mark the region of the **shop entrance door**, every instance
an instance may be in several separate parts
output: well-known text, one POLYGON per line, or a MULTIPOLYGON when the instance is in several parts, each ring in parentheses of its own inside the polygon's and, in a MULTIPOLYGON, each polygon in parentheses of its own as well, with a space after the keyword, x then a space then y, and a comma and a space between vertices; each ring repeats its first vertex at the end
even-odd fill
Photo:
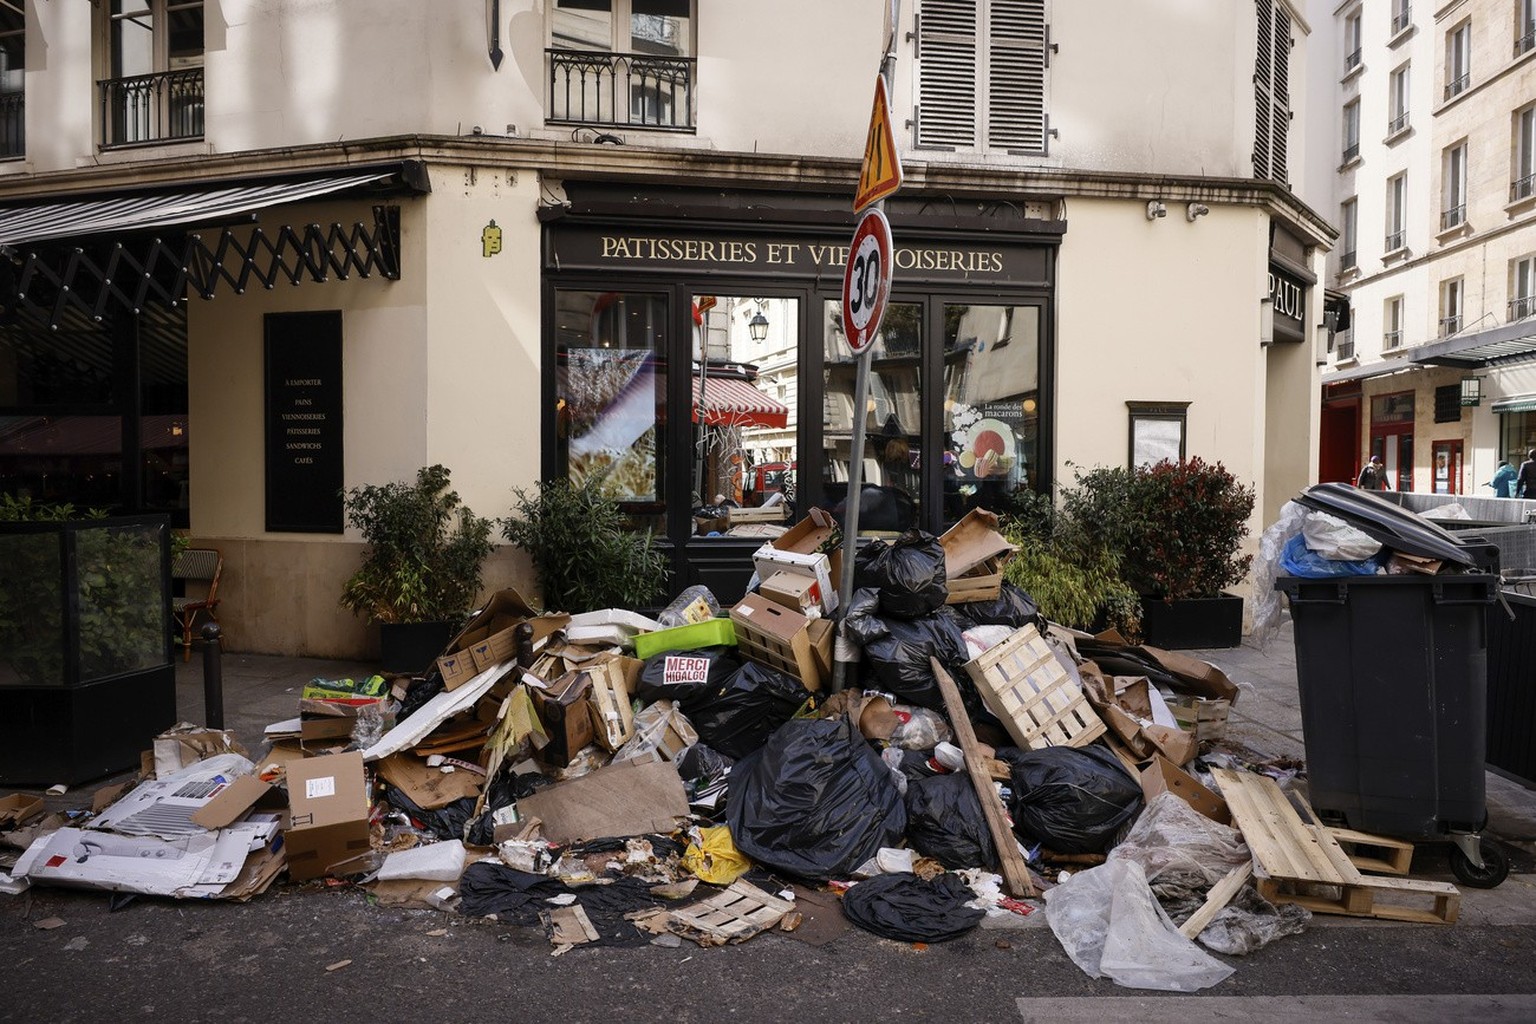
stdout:
POLYGON ((1434 442, 1432 446, 1433 492, 1437 494, 1462 494, 1461 482, 1462 474, 1462 457, 1463 443, 1460 439, 1434 442))

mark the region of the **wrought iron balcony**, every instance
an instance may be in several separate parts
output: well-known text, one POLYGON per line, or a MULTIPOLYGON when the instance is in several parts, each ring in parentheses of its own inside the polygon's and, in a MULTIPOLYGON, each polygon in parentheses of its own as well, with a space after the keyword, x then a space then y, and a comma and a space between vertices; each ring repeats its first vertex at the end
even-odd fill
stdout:
POLYGON ((1409 111, 1404 110, 1392 118, 1389 122, 1388 132, 1387 133, 1389 137, 1394 136, 1408 129, 1410 116, 1409 111))
POLYGON ((1355 358, 1355 344, 1353 338, 1347 334, 1342 334, 1335 339, 1335 362, 1343 362, 1355 358))
POLYGON ((1345 69, 1346 73, 1351 71, 1360 66, 1362 57, 1362 52, 1361 48, 1357 47, 1345 56, 1345 69))
POLYGON ((146 75, 99 81, 103 148, 200 139, 204 131, 204 69, 199 67, 146 75))
POLYGON ((693 89, 696 60, 688 57, 669 57, 643 54, 549 49, 549 106, 546 118, 548 123, 694 132, 693 89))
POLYGON ((1448 100, 1466 90, 1470 83, 1470 73, 1464 73, 1446 83, 1444 91, 1444 98, 1448 100))
POLYGON ((1386 252, 1390 253, 1405 247, 1405 231, 1399 230, 1386 234, 1384 241, 1384 248, 1386 252))
POLYGON ((1525 24, 1523 33, 1516 39, 1514 46, 1514 56, 1518 57, 1531 50, 1536 48, 1536 21, 1530 21, 1525 24))
POLYGON ((1514 322, 1536 314, 1536 295, 1522 295, 1510 300, 1508 304, 1507 322, 1514 322))
POLYGON ((1359 143, 1356 141, 1344 147, 1342 155, 1342 163, 1346 164, 1355 159, 1359 156, 1359 143))
POLYGON ((1355 249, 1343 250, 1340 257, 1340 271, 1351 270, 1357 266, 1357 253, 1355 249))
POLYGON ((1391 23, 1391 34, 1395 36, 1406 29, 1411 24, 1411 6, 1404 5, 1401 10, 1394 14, 1391 23))
POLYGON ((1462 316, 1459 314, 1443 317, 1439 318, 1439 329, 1441 337, 1447 337, 1455 334, 1462 329, 1462 316))
POLYGON ((1384 331, 1383 340, 1383 348, 1389 350, 1399 348, 1402 342, 1402 330, 1384 331))
POLYGON ((0 160, 25 156, 25 92, 18 91, 0 94, 0 160))
POLYGON ((1465 203, 1445 210, 1441 214, 1441 230, 1446 230, 1463 224, 1466 219, 1466 208, 1465 203))
POLYGON ((1531 197, 1536 194, 1536 174, 1530 174, 1513 181, 1510 190, 1510 203, 1531 197))

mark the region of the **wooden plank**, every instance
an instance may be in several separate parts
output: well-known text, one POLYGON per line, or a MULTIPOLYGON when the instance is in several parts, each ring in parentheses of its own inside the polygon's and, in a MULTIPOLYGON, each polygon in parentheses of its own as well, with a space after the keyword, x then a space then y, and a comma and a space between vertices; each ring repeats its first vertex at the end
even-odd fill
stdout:
POLYGON ((1246 882, 1252 877, 1253 866, 1251 861, 1234 868, 1211 888, 1205 902, 1179 929, 1180 933, 1192 940, 1196 938, 1223 908, 1227 906, 1246 882))
POLYGON ((954 731, 965 756, 966 765, 999 857, 1000 871, 1007 891, 1015 897, 1033 897, 1037 895, 1027 864, 1020 852, 997 791, 993 785, 971 723, 956 685, 937 658, 930 658, 930 664, 943 698, 954 731))
POLYGON ((1319 828, 1306 826, 1273 779, 1252 773, 1216 768, 1214 775, 1231 810, 1234 822, 1252 851, 1260 874, 1264 876, 1338 885, 1359 880, 1361 876, 1330 837, 1319 828))
POLYGON ((1329 889, 1286 879, 1264 879, 1259 882, 1260 894, 1274 903, 1295 903, 1315 912, 1419 923, 1454 924, 1459 915, 1461 893, 1448 883, 1416 879, 1372 877, 1338 887, 1337 895, 1329 889), (1428 907, 1410 905, 1403 900, 1429 901, 1428 907))

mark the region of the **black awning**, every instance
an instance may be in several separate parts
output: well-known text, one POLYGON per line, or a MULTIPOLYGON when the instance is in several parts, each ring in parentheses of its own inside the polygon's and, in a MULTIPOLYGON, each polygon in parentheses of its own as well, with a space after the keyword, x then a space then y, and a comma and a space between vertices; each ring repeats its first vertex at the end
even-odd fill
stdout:
POLYGON ((1409 357, 1413 363, 1468 368, 1481 368, 1525 361, 1536 357, 1536 317, 1530 317, 1523 320, 1461 335, 1421 346, 1409 357))

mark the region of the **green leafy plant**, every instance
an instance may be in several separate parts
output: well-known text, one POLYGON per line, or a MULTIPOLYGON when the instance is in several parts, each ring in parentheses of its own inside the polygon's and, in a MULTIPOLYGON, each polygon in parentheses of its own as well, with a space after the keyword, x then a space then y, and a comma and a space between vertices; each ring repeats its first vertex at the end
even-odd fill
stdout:
POLYGON ((602 494, 595 480, 576 487, 566 478, 540 481, 532 491, 516 488, 513 514, 500 522, 504 538, 530 555, 546 608, 574 613, 613 607, 634 608, 650 606, 659 596, 667 576, 666 557, 655 548, 652 533, 633 531, 617 503, 602 494))
POLYGON ((480 593, 482 567, 491 550, 491 520, 476 516, 450 487, 450 470, 439 464, 419 469, 414 483, 399 482, 355 488, 342 494, 347 522, 360 531, 369 548, 362 565, 344 584, 340 604, 378 623, 409 623, 462 620, 480 593))
POLYGON ((1020 549, 1007 565, 1004 577, 1029 593, 1047 619, 1084 630, 1106 625, 1114 627, 1131 640, 1140 638, 1140 607, 1136 591, 1121 577, 1118 556, 1078 520, 1078 506, 1056 508, 1048 494, 1019 495, 1011 512, 1002 519, 1002 533, 1020 549))

